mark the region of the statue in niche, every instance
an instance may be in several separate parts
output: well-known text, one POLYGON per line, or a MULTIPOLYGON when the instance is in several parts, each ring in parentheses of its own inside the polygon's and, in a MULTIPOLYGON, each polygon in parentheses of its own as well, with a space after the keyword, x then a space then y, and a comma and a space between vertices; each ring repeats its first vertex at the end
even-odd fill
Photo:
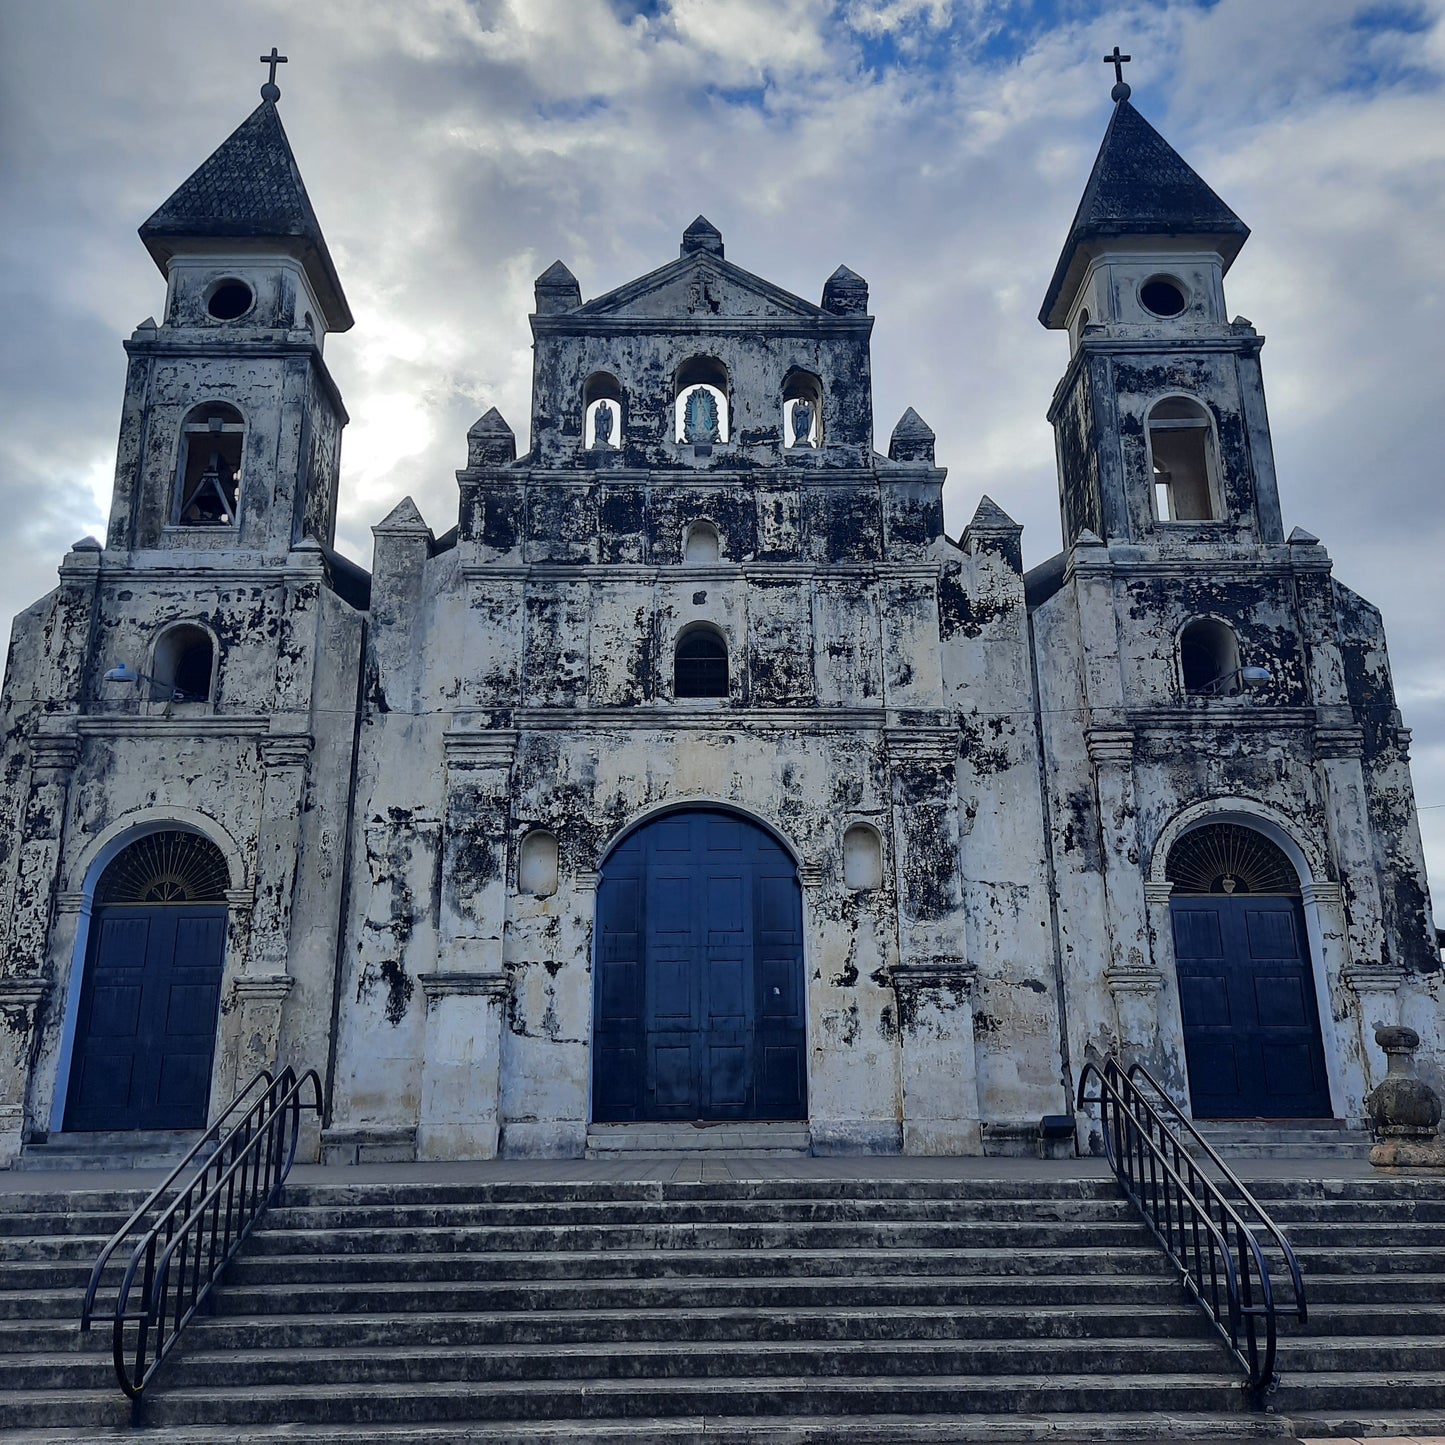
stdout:
POLYGON ((792 410, 793 447, 813 448, 812 434, 814 418, 814 407, 812 402, 806 399, 798 399, 793 403, 792 410))
POLYGON ((721 441, 717 401, 705 387, 697 386, 686 395, 684 406, 684 441, 693 444, 710 444, 721 441))
POLYGON ((597 406, 594 415, 594 441, 591 447, 595 450, 603 450, 610 449, 612 445, 611 439, 614 426, 613 406, 604 401, 597 406))

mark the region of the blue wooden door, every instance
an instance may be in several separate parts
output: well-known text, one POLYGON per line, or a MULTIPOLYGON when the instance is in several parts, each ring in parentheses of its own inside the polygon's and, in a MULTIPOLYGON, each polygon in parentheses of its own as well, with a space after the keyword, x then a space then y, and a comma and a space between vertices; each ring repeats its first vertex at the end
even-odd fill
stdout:
POLYGON ((642 1120, 796 1119, 806 1117, 802 958, 801 895, 792 859, 761 827, 721 810, 694 810, 666 815, 635 831, 607 858, 598 895, 594 1037, 594 1118, 600 1122, 642 1120))
POLYGON ((224 905, 100 907, 92 917, 89 954, 80 1000, 65 1114, 66 1130, 187 1129, 205 1126, 214 1050, 227 918, 224 905))
POLYGON ((1282 896, 1176 896, 1171 909, 1191 1098, 1196 1118, 1283 1117, 1330 1117, 1331 1109, 1314 985, 1300 899, 1282 896))

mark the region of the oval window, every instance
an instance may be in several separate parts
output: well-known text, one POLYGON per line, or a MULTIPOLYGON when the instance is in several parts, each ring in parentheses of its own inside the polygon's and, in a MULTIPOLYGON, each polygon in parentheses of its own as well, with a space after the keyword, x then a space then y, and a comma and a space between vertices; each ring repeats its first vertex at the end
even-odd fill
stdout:
POLYGON ((1171 278, 1155 277, 1144 283, 1139 292, 1140 301, 1148 311, 1162 317, 1173 317, 1181 313, 1187 305, 1187 299, 1181 286, 1171 278))
POLYGON ((239 318, 252 308, 254 297, 251 288, 243 282, 232 278, 221 281, 214 287, 207 301, 208 312, 214 318, 220 320, 230 320, 239 318))

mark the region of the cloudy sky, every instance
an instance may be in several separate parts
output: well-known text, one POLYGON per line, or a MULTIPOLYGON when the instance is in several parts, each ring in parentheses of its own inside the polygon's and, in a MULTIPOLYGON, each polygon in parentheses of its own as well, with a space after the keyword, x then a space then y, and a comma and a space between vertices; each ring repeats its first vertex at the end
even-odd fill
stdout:
POLYGON ((453 523, 467 426, 494 403, 526 437, 532 278, 560 256, 593 296, 675 257, 681 229, 702 211, 724 232, 729 258, 812 300, 841 261, 871 282, 878 436, 911 404, 933 425, 949 478, 947 524, 956 535, 985 491, 1022 523, 1030 564, 1059 548, 1052 440, 1043 416, 1067 347, 1035 314, 1109 113, 1107 50, 1123 47, 1136 103, 1255 231, 1227 282, 1230 306, 1270 337, 1263 356, 1286 519, 1323 537, 1341 578, 1384 609, 1438 899, 1445 896, 1445 651, 1441 645, 1445 507, 1441 507, 1445 287, 1445 0, 594 0, 0 0, 0 305, 0 534, 11 542, 0 576, 0 623, 50 587, 63 549, 83 532, 103 533, 125 361, 119 340, 162 304, 163 286, 134 229, 256 104, 261 52, 281 47, 282 114, 357 318, 354 330, 329 342, 328 359, 353 417, 343 445, 341 547, 369 563, 371 525, 410 492, 438 533, 453 523))

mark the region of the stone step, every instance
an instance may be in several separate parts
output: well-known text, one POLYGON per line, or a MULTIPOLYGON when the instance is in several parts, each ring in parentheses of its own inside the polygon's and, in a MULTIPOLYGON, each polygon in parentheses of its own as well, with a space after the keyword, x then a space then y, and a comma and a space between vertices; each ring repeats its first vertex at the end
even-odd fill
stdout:
POLYGON ((811 1134, 806 1121, 728 1122, 696 1124, 690 1122, 593 1124, 589 1127, 586 1143, 586 1158, 595 1159, 637 1154, 682 1156, 727 1154, 734 1157, 806 1156, 811 1150, 811 1134))
MULTIPOLYGON (((1207 1328, 1201 1314, 1186 1303, 1150 1304, 1143 1303, 992 1305, 987 1310, 946 1305, 881 1305, 874 1301, 782 1308, 761 1303, 746 1308, 678 1302, 662 1307, 640 1298, 621 1307, 604 1307, 589 1300, 574 1308, 526 1307, 490 1311, 290 1314, 240 1316, 231 1312, 195 1320, 187 1330, 187 1350, 305 1349, 329 1347, 443 1346, 453 1348, 538 1343, 588 1343, 684 1339, 691 1341, 986 1339, 1199 1338, 1207 1328)), ((73 1320, 53 1322, 0 1321, 0 1354, 88 1352, 91 1337, 80 1334, 73 1320)), ((1338 1334, 1359 1332, 1356 1323, 1338 1334)))
POLYGON ((489 1225, 408 1229, 282 1230, 265 1226, 253 1236, 252 1253, 257 1256, 386 1252, 403 1243, 408 1257, 429 1253, 540 1253, 645 1250, 794 1250, 803 1252, 860 1248, 876 1250, 982 1250, 1007 1253, 1020 1250, 1099 1251, 1152 1248, 1147 1230, 1141 1222, 1104 1223, 1093 1226, 910 1221, 743 1223, 677 1223, 661 1220, 645 1224, 527 1225, 489 1225))
MULTIPOLYGON (((647 1421, 692 1415, 727 1421, 762 1415, 785 1416, 912 1414, 953 1416, 1136 1411, 1145 1399, 1167 1399, 1178 1412, 1244 1415, 1248 1403, 1232 1372, 1209 1376, 1156 1374, 1141 1382, 1104 1370, 1039 1378, 1030 1375, 894 1377, 661 1379, 494 1381, 481 1391, 471 1382, 416 1382, 399 1392, 392 1383, 348 1383, 331 1390, 301 1385, 234 1390, 218 1380, 197 1388, 164 1388, 146 1401, 147 1423, 154 1426, 207 1425, 221 1418, 237 1426, 294 1423, 350 1424, 622 1419, 647 1421)), ((28 1390, 0 1394, 0 1430, 121 1424, 117 1402, 93 1392, 28 1390)))
MULTIPOLYGON (((467 1312, 502 1310, 654 1307, 679 1308, 821 1307, 881 1305, 954 1307, 962 1311, 1022 1303, 1046 1305, 1116 1303, 1120 1308, 1177 1303, 1182 1295, 1176 1280, 1160 1273, 1147 1277, 1101 1276, 1086 1278, 1051 1273, 1036 1277, 966 1279, 941 1275, 820 1279, 765 1276, 749 1282, 726 1277, 715 1280, 661 1277, 630 1281, 452 1282, 444 1290, 415 1280, 369 1284, 330 1283, 326 1291, 298 1290, 292 1284, 273 1284, 274 1270, 261 1285, 228 1280, 224 1288, 224 1308, 245 1315, 289 1311, 297 1316, 334 1313, 467 1312)), ((22 1295, 7 1297, 23 1304, 22 1295)))
MULTIPOLYGON (((340 1389, 367 1383, 411 1386, 452 1382, 550 1382, 557 1388, 627 1380, 761 1380, 798 1377, 822 1382, 837 1377, 899 1378, 1087 1375, 1101 1357, 1110 1361, 1110 1374, 1125 1378, 1185 1374, 1204 1379, 1227 1376, 1228 1367, 1215 1340, 1208 1337, 1145 1340, 1104 1337, 1088 1340, 951 1341, 947 1340, 868 1341, 858 1348, 840 1348, 837 1341, 738 1342, 632 1341, 625 1343, 510 1344, 505 1350, 459 1350, 447 1347, 322 1347, 302 1352, 287 1349, 209 1352, 193 1343, 166 1363, 166 1394, 223 1379, 226 1390, 296 1386, 340 1389)), ((83 1388, 107 1363, 99 1356, 25 1354, 0 1357, 0 1390, 83 1388)), ((1338 1368, 1334 1350, 1324 1368, 1338 1368)))
MULTIPOLYGON (((144 1436, 147 1445, 274 1445, 280 1437, 290 1445, 470 1445, 474 1442, 532 1443, 564 1441, 569 1445, 694 1445, 705 1437, 709 1445, 921 1445, 960 1445, 960 1421, 951 1417, 871 1414, 821 1417, 761 1416, 728 1422, 712 1417, 686 1417, 669 1421, 559 1419, 530 1421, 523 1436, 515 1424, 415 1425, 289 1425, 282 1438, 269 1428, 161 1427, 148 1424, 144 1436)), ((1011 1412, 967 1417, 968 1445, 1135 1445, 1242 1445, 1246 1441, 1295 1438, 1284 1418, 1262 1415, 1123 1412, 1101 1416, 1089 1414, 1019 1414, 1011 1412)), ((6 1445, 49 1445, 111 1437, 104 1426, 80 1431, 10 1431, 6 1445)))

